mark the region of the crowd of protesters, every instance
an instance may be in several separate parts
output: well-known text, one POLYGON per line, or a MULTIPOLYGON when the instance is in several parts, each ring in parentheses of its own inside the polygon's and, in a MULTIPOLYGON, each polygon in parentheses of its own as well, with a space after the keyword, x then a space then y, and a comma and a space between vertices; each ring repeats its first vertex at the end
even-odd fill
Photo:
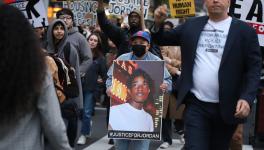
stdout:
MULTIPOLYGON (((112 60, 164 60, 164 79, 160 87, 164 94, 162 124, 162 143, 159 148, 165 149, 172 145, 172 129, 180 136, 180 140, 186 150, 226 150, 235 145, 242 149, 242 124, 249 114, 252 103, 256 96, 260 77, 261 61, 260 49, 255 31, 243 22, 228 16, 227 11, 230 4, 230 0, 205 1, 209 16, 190 18, 176 27, 172 22, 166 21, 168 8, 164 5, 157 8, 154 13, 154 25, 149 29, 143 28, 141 12, 133 11, 128 15, 128 24, 120 26, 110 21, 106 16, 103 1, 99 0, 97 13, 98 25, 94 27, 75 27, 74 16, 71 10, 64 8, 57 12, 56 17, 47 27, 32 28, 28 21, 20 11, 11 6, 0 4, 0 48, 2 52, 0 56, 1 91, 0 110, 1 121, 0 126, 0 149, 10 150, 23 149, 27 150, 40 149, 74 149, 76 144, 84 145, 91 136, 92 132, 92 117, 94 113, 95 100, 103 94, 107 109, 106 128, 112 128, 108 126, 113 71, 112 60), (210 43, 217 49, 208 46, 207 39, 218 38, 219 43, 210 43), (66 69, 68 74, 61 74, 61 69, 66 69), (209 36, 211 31, 215 36, 209 36)), ((149 150, 150 140, 138 140, 110 139, 109 143, 115 144, 115 150, 126 150, 133 145, 138 150, 149 150)))

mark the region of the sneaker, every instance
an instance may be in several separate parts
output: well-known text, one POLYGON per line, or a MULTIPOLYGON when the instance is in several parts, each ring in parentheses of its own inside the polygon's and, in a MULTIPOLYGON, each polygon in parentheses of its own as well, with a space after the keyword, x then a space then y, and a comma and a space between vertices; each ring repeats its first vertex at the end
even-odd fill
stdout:
POLYGON ((183 144, 185 144, 184 134, 181 134, 180 137, 180 142, 183 144))
POLYGON ((167 142, 163 142, 160 146, 161 149, 166 149, 171 145, 167 142))
POLYGON ((77 143, 79 145, 84 145, 86 142, 86 136, 82 135, 81 135, 78 140, 77 143))

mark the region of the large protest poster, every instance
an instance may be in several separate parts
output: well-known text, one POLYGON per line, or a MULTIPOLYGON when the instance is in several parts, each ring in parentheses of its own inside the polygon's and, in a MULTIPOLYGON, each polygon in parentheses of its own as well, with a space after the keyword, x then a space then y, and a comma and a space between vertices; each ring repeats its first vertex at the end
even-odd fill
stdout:
POLYGON ((23 12, 23 13, 29 21, 34 28, 48 26, 47 12, 45 8, 44 4, 42 0, 5 0, 4 3, 9 4, 13 6, 18 8, 19 10, 23 12))
POLYGON ((170 10, 171 16, 175 18, 191 16, 195 16, 195 4, 194 0, 169 0, 170 10))
POLYGON ((264 22, 263 24, 264 19, 263 15, 264 11, 263 4, 264 4, 264 0, 231 0, 231 5, 229 9, 229 13, 233 16, 248 23, 249 24, 254 28, 255 28, 258 35, 259 42, 261 46, 264 46, 264 22))
POLYGON ((111 93, 111 102, 108 131, 108 138, 127 139, 144 139, 161 140, 162 113, 163 99, 163 94, 161 90, 160 91, 160 86, 163 82, 164 70, 164 61, 131 61, 115 60, 113 64, 113 75, 111 93))
MULTIPOLYGON (((124 14, 129 14, 134 10, 140 10, 141 0, 110 0, 109 3, 109 13, 113 15, 118 15, 120 16, 124 14)), ((148 16, 149 4, 149 0, 143 0, 144 16, 144 17, 146 20, 148 16)))
POLYGON ((81 25, 92 26, 96 25, 97 17, 97 12, 98 2, 96 1, 91 1, 82 0, 78 1, 63 1, 63 8, 68 8, 72 10, 74 14, 74 20, 77 26, 81 25))

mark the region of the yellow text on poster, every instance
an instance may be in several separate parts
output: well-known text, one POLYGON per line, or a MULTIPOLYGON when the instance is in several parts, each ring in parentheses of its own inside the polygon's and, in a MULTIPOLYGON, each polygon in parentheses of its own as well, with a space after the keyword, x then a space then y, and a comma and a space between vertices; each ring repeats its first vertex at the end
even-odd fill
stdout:
POLYGON ((111 90, 112 94, 119 98, 121 100, 125 102, 126 102, 127 94, 127 89, 126 85, 125 85, 118 80, 114 78, 113 82, 113 86, 111 90))
POLYGON ((194 16, 195 14, 195 4, 194 0, 169 0, 171 16, 175 18, 182 17, 190 16, 194 16))

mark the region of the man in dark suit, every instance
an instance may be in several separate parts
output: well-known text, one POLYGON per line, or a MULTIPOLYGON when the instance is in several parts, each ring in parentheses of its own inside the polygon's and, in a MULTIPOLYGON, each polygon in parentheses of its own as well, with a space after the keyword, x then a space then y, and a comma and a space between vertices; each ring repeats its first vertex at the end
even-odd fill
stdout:
POLYGON ((205 0, 209 15, 190 19, 170 32, 166 32, 160 27, 165 19, 167 10, 166 6, 161 6, 156 9, 154 14, 155 24, 152 29, 153 35, 153 40, 158 44, 172 46, 181 46, 182 54, 182 73, 177 84, 178 88, 178 97, 177 102, 186 104, 186 108, 184 116, 185 122, 185 149, 190 150, 228 150, 231 137, 236 128, 238 123, 243 123, 250 112, 250 107, 255 98, 259 82, 261 65, 261 56, 259 44, 255 30, 243 22, 229 16, 227 12, 230 5, 230 0, 205 0))

